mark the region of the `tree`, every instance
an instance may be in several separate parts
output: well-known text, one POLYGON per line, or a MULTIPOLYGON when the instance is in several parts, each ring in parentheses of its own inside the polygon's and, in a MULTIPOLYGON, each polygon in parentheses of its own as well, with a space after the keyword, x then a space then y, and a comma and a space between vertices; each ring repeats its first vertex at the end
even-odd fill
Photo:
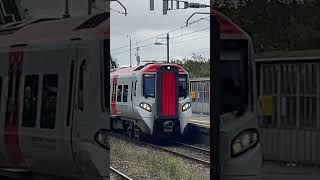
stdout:
POLYGON ((190 78, 205 77, 209 77, 210 75, 210 61, 204 57, 203 57, 200 55, 193 54, 193 56, 191 57, 187 57, 180 59, 176 59, 172 61, 172 62, 177 64, 184 68, 189 74, 190 78))
POLYGON ((310 2, 301 4, 294 1, 290 3, 282 3, 275 0, 271 1, 255 0, 253 1, 247 1, 241 5, 238 9, 236 9, 225 6, 218 9, 224 13, 248 33, 252 37, 256 53, 257 52, 280 50, 295 50, 314 49, 319 48, 320 42, 320 21, 317 20, 318 15, 320 15, 320 2, 318 1, 310 2))

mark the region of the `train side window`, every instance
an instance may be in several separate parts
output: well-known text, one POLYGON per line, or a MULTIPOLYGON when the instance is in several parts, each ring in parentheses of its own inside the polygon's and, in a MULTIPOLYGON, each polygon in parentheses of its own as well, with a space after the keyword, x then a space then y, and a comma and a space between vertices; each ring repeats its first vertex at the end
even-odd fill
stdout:
POLYGON ((55 128, 56 111, 57 105, 58 85, 58 75, 56 74, 48 74, 50 75, 45 75, 43 80, 42 97, 42 104, 41 115, 40 128, 53 129, 55 128))
POLYGON ((38 75, 27 75, 25 79, 24 93, 23 106, 22 122, 22 126, 27 127, 34 127, 36 126, 37 106, 38 88, 39 84, 39 79, 38 75))
POLYGON ((122 85, 118 85, 117 94, 117 102, 121 102, 122 89, 122 85))
POLYGON ((85 60, 83 60, 80 67, 79 78, 79 85, 78 89, 79 87, 78 96, 78 109, 82 111, 84 110, 84 84, 85 74, 84 76, 85 72, 86 64, 85 60))
POLYGON ((122 100, 123 98, 123 102, 127 102, 128 96, 128 85, 124 85, 123 92, 123 97, 122 100))

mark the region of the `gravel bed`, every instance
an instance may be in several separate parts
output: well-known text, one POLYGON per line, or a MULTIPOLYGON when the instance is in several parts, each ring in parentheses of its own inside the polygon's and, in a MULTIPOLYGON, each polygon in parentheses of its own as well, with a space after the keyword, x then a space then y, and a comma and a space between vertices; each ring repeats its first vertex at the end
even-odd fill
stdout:
POLYGON ((124 173, 131 178, 136 179, 145 179, 156 180, 160 179, 185 180, 189 179, 192 180, 203 180, 210 179, 210 167, 205 165, 196 163, 193 161, 171 155, 170 153, 164 152, 160 150, 157 150, 148 146, 140 145, 118 137, 110 136, 111 154, 110 153, 111 160, 111 165, 115 168, 124 173))

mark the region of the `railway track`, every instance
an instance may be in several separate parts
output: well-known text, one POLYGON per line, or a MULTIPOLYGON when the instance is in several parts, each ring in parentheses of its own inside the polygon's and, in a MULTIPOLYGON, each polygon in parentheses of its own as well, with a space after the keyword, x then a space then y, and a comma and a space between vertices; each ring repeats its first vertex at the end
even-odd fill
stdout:
POLYGON ((210 153, 210 150, 208 149, 203 148, 196 146, 180 142, 176 141, 172 141, 175 143, 182 146, 193 149, 199 151, 207 153, 210 153))
MULTIPOLYGON (((190 149, 188 154, 187 152, 186 154, 186 150, 181 150, 182 146, 178 145, 180 146, 175 145, 173 146, 161 146, 150 143, 143 141, 139 141, 120 134, 114 133, 112 133, 112 136, 128 140, 128 141, 136 143, 156 149, 169 153, 175 156, 190 160, 204 165, 210 166, 210 161, 208 161, 210 158, 210 154, 211 153, 205 152, 209 154, 205 157, 207 158, 199 157, 199 152, 197 155, 194 153, 190 153, 190 149)), ((203 148, 199 148, 197 150, 201 149, 203 148)), ((186 145, 183 146, 186 147, 186 145)), ((194 147, 193 151, 195 149, 194 147)))
POLYGON ((110 169, 111 171, 122 179, 127 180, 133 180, 133 179, 129 177, 115 168, 110 166, 110 169))

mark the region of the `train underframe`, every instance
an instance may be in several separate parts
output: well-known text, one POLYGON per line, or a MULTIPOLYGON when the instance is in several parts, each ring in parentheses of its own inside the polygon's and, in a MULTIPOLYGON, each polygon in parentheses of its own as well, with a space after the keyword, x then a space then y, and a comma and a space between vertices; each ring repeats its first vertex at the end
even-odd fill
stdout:
POLYGON ((140 119, 132 119, 121 117, 111 117, 111 126, 115 132, 120 132, 131 138, 137 139, 140 140, 145 139, 160 140, 170 138, 178 138, 182 136, 183 134, 187 133, 187 127, 184 128, 184 131, 182 135, 181 130, 181 124, 179 119, 164 119, 154 118, 153 129, 152 131, 146 123, 140 119))

